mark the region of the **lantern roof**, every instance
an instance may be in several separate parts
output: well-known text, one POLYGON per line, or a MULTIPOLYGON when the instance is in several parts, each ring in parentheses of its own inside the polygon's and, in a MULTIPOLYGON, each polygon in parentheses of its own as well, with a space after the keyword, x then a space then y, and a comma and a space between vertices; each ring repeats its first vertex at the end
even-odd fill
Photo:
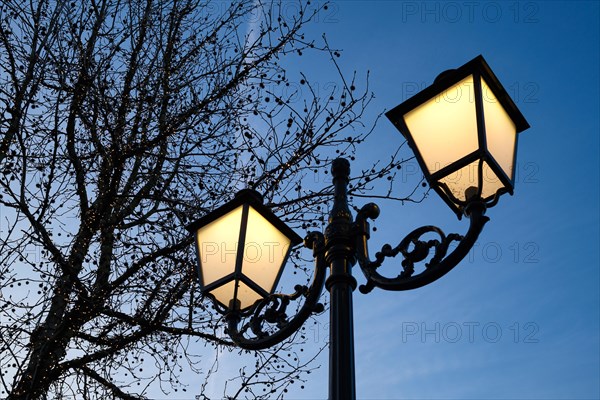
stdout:
POLYGON ((277 229, 291 240, 291 245, 294 246, 302 243, 302 238, 292 229, 288 226, 280 219, 267 207, 263 203, 263 196, 255 190, 251 189, 243 189, 236 193, 233 199, 204 216, 186 226, 186 228, 189 232, 193 233, 200 228, 214 221, 232 211, 243 204, 248 204, 251 206, 277 229))

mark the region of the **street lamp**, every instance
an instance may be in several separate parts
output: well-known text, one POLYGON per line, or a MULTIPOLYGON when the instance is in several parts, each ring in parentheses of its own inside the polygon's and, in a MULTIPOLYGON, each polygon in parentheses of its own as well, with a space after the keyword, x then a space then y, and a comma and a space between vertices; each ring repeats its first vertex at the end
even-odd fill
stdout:
POLYGON ((433 84, 385 114, 405 137, 413 150, 429 184, 460 217, 463 213, 470 196, 478 196, 489 206, 495 203, 502 193, 513 193, 517 134, 530 127, 481 55, 457 69, 446 71, 439 75, 433 84))
POLYGON ((242 311, 252 307, 256 302, 273 294, 292 246, 300 244, 302 239, 263 205, 262 196, 254 190, 246 189, 237 193, 234 199, 187 227, 196 233, 196 246, 198 258, 198 276, 201 288, 205 295, 209 296, 223 309, 242 311))
POLYGON ((483 58, 479 56, 458 69, 442 73, 432 85, 386 114, 409 142, 430 185, 459 217, 465 215, 470 220, 466 235, 448 234, 433 225, 416 228, 394 247, 386 245, 370 259, 368 249, 370 230, 368 219, 376 219, 381 211, 374 202, 364 205, 353 218, 346 199, 351 166, 346 159, 338 158, 332 164, 334 198, 325 233, 309 232, 303 243, 314 252, 315 270, 311 287, 297 285, 291 295, 273 293, 290 248, 299 242, 299 237, 262 204, 262 198, 255 191, 243 190, 231 202, 187 227, 196 236, 199 264, 199 278, 204 293, 215 300, 216 309, 226 316, 227 332, 234 342, 242 348, 256 350, 267 348, 287 338, 299 329, 309 316, 324 309, 319 300, 324 286, 330 293, 330 333, 329 398, 337 400, 355 399, 354 351, 352 305, 352 292, 357 286, 351 267, 358 262, 367 282, 358 289, 366 294, 376 287, 396 291, 415 289, 439 279, 459 263, 469 252, 489 218, 484 215, 487 208, 496 204, 500 195, 513 190, 517 134, 530 127, 483 58), (393 257, 402 254, 402 271, 395 277, 382 276, 378 270, 386 257, 393 257), (285 313, 289 302, 304 296, 302 308, 291 317, 285 313), (414 264, 427 261, 423 270, 415 274, 414 264), (451 243, 457 241, 456 248, 448 252, 451 243), (432 234, 437 236, 436 240, 422 238, 432 234), (249 252, 254 245, 254 259, 249 252))

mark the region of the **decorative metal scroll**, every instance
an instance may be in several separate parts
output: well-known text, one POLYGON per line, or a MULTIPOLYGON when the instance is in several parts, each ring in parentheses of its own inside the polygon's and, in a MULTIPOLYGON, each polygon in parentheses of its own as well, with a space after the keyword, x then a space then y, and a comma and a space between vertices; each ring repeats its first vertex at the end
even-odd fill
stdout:
POLYGON ((227 333, 237 345, 245 349, 256 350, 267 348, 286 339, 299 329, 302 324, 314 313, 323 312, 324 306, 318 302, 323 288, 326 274, 327 266, 323 256, 324 236, 318 232, 311 232, 305 239, 306 247, 312 248, 315 259, 315 269, 313 281, 310 287, 297 285, 293 294, 273 294, 257 302, 251 310, 243 315, 238 312, 232 311, 225 315, 228 325, 227 333), (287 309, 291 301, 297 300, 302 297, 306 298, 303 305, 293 317, 289 318, 287 314, 287 309), (247 321, 240 327, 243 316, 247 321))
POLYGON ((407 278, 413 276, 414 272, 414 264, 425 260, 429 255, 431 249, 434 249, 434 253, 429 262, 425 264, 426 268, 437 265, 443 258, 446 254, 449 246, 452 241, 460 241, 463 237, 458 234, 451 234, 446 236, 442 230, 434 226, 426 226, 415 229, 410 233, 393 249, 388 243, 382 247, 381 251, 376 253, 374 261, 366 266, 370 269, 376 269, 381 265, 386 257, 395 257, 400 253, 405 257, 401 262, 403 269, 399 276, 401 278, 407 278), (435 233, 439 236, 439 240, 435 239, 424 241, 419 239, 424 235, 431 232, 435 233), (413 246, 412 250, 408 250, 411 245, 413 246))
MULTIPOLYGON (((379 214, 379 207, 373 203, 365 205, 357 214, 351 235, 354 241, 354 253, 367 282, 359 287, 361 292, 367 293, 376 287, 386 290, 408 290, 424 286, 440 278, 457 265, 469 252, 488 219, 484 214, 486 207, 483 202, 472 202, 465 209, 465 213, 470 219, 469 231, 463 236, 455 233, 446 235, 441 229, 434 226, 423 226, 412 231, 395 247, 384 245, 373 261, 369 259, 368 246, 370 227, 366 219, 376 219, 379 214), (395 257, 400 254, 404 257, 401 263, 402 270, 397 276, 390 278, 382 275, 377 271, 387 257, 395 257), (415 274, 415 264, 427 260, 424 270, 415 274), (437 238, 426 240, 422 238, 427 234, 435 234, 437 238), (452 252, 448 253, 451 242, 459 242, 452 252)), ((323 311, 323 306, 318 302, 324 286, 327 267, 325 256, 325 240, 323 234, 313 231, 305 239, 305 245, 313 250, 315 261, 314 277, 310 287, 296 285, 294 294, 274 294, 256 303, 248 312, 228 311, 225 316, 228 323, 228 334, 236 344, 245 349, 256 350, 267 348, 286 339, 296 332, 311 315, 323 311), (286 315, 290 302, 305 297, 303 305, 293 317, 286 315)))
POLYGON ((355 226, 357 230, 356 245, 357 260, 367 280, 366 284, 360 286, 359 290, 363 293, 367 293, 376 287, 388 290, 409 290, 424 286, 440 278, 452 269, 467 255, 489 218, 484 215, 486 207, 484 203, 476 202, 468 205, 468 210, 464 213, 470 218, 470 226, 468 231, 464 236, 454 233, 446 235, 442 230, 434 226, 424 226, 411 231, 395 248, 388 244, 384 245, 373 261, 369 260, 368 241, 370 229, 367 219, 376 219, 379 215, 379 207, 372 203, 367 204, 358 212, 355 222, 355 226), (377 271, 387 257, 396 257, 399 253, 404 257, 401 263, 402 270, 398 276, 390 278, 382 275, 377 271), (425 265, 424 270, 415 275, 415 264, 426 260, 433 251, 433 255, 425 265), (420 239, 425 235, 430 233, 436 234, 439 238, 427 240, 420 239), (448 251, 450 244, 455 241, 459 242, 457 246, 449 255, 448 251))

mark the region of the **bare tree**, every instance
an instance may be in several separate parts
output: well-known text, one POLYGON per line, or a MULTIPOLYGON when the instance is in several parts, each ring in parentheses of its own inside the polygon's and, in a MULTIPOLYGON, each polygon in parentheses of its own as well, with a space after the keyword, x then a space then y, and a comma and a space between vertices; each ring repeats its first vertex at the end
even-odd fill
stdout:
MULTIPOLYGON (((187 389, 179 380, 183 367, 210 374, 212 364, 198 356, 194 343, 231 348, 231 344, 214 330, 219 318, 195 286, 193 243, 183 226, 224 202, 239 188, 252 187, 263 193, 270 206, 296 229, 320 227, 325 211, 322 205, 332 189, 325 184, 317 190, 306 184, 314 174, 325 175, 330 160, 339 154, 350 157, 371 132, 359 121, 372 96, 365 84, 337 74, 338 85, 319 92, 307 74, 288 72, 292 61, 297 65, 303 53, 322 54, 336 70, 338 51, 331 49, 324 38, 306 38, 303 30, 323 8, 299 1, 291 13, 287 2, 178 0, 3 0, 0 10, 0 395, 12 399, 63 398, 142 398, 154 384, 166 393, 187 389)), ((255 353, 255 369, 241 369, 231 396, 277 397, 314 366, 294 350, 299 337, 274 349, 255 353)), ((374 180, 390 185, 384 196, 391 197, 394 171, 403 163, 393 151, 384 159, 352 181, 352 194, 366 197, 374 180)), ((309 272, 297 251, 292 262, 309 272)))

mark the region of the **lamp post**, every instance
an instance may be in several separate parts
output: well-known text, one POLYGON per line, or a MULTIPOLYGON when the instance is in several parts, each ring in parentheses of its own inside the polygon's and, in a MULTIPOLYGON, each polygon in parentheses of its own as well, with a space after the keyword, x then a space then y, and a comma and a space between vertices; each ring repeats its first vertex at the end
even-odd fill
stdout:
POLYGON ((346 159, 338 158, 332 162, 334 197, 325 233, 309 232, 303 244, 314 252, 315 272, 310 287, 296 285, 294 294, 277 294, 274 290, 291 247, 301 242, 300 238, 262 204, 262 196, 251 190, 243 190, 232 201, 187 227, 196 237, 199 279, 203 292, 214 300, 216 309, 225 315, 228 334, 236 344, 245 349, 260 350, 280 342, 296 332, 311 314, 322 311, 324 307, 318 303, 323 287, 330 292, 330 333, 329 398, 333 400, 355 399, 352 293, 358 284, 352 274, 352 266, 358 263, 367 281, 358 289, 366 294, 376 287, 396 291, 415 289, 437 280, 457 265, 469 252, 489 218, 484 215, 487 208, 495 206, 500 195, 513 192, 517 134, 530 127, 483 58, 479 56, 458 69, 442 73, 431 86, 388 112, 386 116, 407 139, 430 185, 459 217, 466 216, 470 222, 466 235, 448 234, 434 226, 423 226, 412 231, 394 247, 385 244, 372 261, 367 250, 370 233, 369 219, 376 219, 381 211, 375 203, 363 205, 354 218, 348 206, 347 191, 351 166, 346 159), (382 276, 378 271, 385 258, 403 255, 401 272, 395 277, 382 276), (304 304, 291 318, 285 313, 289 302, 304 296, 304 304), (415 273, 414 264, 426 261, 425 270, 415 273), (438 235, 436 240, 424 240, 423 235, 438 235), (449 253, 450 244, 456 241, 458 245, 449 253))

